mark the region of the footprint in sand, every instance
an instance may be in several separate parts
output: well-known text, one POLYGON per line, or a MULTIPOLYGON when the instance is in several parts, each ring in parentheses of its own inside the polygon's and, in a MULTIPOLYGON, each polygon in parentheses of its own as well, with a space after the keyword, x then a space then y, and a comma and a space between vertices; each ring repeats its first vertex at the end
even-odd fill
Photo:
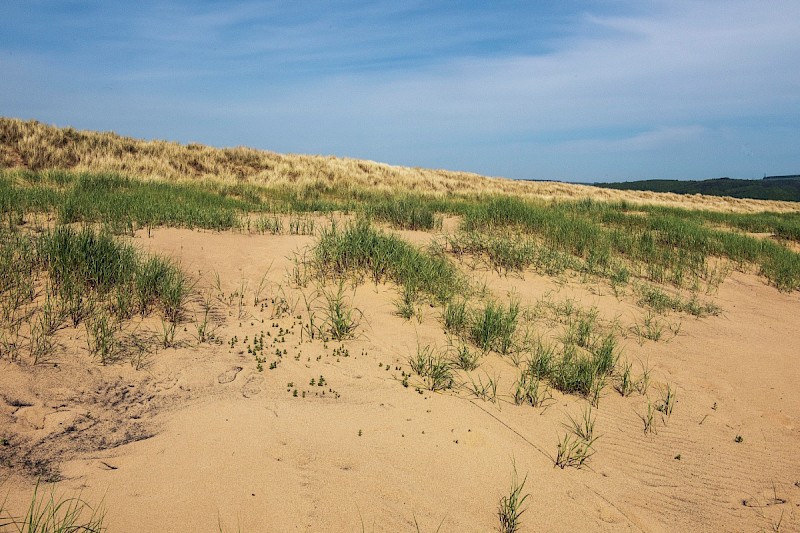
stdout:
POLYGON ((262 376, 251 376, 247 381, 242 389, 242 393, 245 398, 250 398, 257 395, 261 392, 261 383, 263 383, 264 379, 262 376))
POLYGON ((222 373, 218 377, 218 383, 223 384, 229 383, 235 380, 235 379, 238 374, 243 368, 239 366, 236 366, 222 373))

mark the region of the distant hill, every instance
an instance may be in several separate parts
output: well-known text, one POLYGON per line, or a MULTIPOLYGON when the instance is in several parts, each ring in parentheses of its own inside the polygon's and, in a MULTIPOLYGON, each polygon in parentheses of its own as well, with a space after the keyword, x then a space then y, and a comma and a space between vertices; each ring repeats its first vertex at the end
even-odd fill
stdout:
POLYGON ((759 180, 722 178, 694 181, 668 180, 648 180, 612 183, 595 183, 594 186, 611 189, 662 192, 669 192, 681 194, 701 194, 705 195, 767 200, 776 200, 800 202, 800 175, 790 175, 786 176, 769 176, 759 180))
POLYGON ((377 162, 342 157, 278 153, 244 147, 219 148, 193 143, 187 144, 158 140, 144 140, 108 133, 52 126, 33 120, 28 121, 0 116, 0 177, 31 171, 67 170, 75 172, 117 173, 138 179, 171 182, 207 182, 232 194, 247 194, 251 187, 273 188, 305 198, 327 194, 352 196, 362 191, 446 195, 481 195, 504 194, 547 200, 577 200, 586 199, 668 205, 690 209, 749 212, 773 211, 780 212, 799 212, 800 203, 753 200, 745 198, 721 200, 712 196, 657 195, 647 191, 603 189, 589 185, 549 181, 527 181, 485 176, 466 172, 396 166, 377 162))

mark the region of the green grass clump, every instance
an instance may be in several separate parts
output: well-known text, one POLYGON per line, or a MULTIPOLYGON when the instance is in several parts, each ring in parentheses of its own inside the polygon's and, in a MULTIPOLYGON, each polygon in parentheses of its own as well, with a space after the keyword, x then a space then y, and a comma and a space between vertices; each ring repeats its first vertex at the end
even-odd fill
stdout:
POLYGON ((449 237, 447 243, 449 250, 457 256, 468 254, 484 258, 490 267, 500 274, 507 274, 513 272, 521 272, 530 267, 546 275, 558 275, 568 269, 578 271, 585 270, 582 262, 572 256, 537 242, 530 237, 520 233, 502 234, 483 231, 465 231, 449 237))
POLYGON ((131 246, 102 231, 96 231, 90 228, 76 229, 70 226, 58 226, 41 234, 0 230, 0 305, 0 354, 16 360, 26 339, 33 363, 44 362, 54 346, 52 336, 66 321, 74 327, 85 322, 89 351, 104 363, 112 361, 118 345, 114 337, 121 322, 138 312, 145 316, 156 307, 170 323, 177 323, 192 287, 183 272, 169 261, 156 256, 146 257, 131 246))
POLYGON ((133 247, 119 243, 108 233, 94 231, 88 228, 76 230, 68 226, 60 226, 51 232, 45 233, 38 241, 38 254, 43 266, 47 271, 55 288, 76 283, 81 289, 106 294, 115 286, 129 283, 135 276, 139 267, 137 255, 133 247))
POLYGON ((593 344, 595 340, 596 333, 595 333, 597 317, 597 309, 592 309, 588 311, 579 310, 573 315, 567 316, 568 326, 564 334, 564 344, 574 344, 582 348, 590 348, 593 344))
POLYGON ((687 313, 700 317, 719 314, 720 310, 718 306, 711 302, 701 302, 694 293, 688 300, 683 298, 677 294, 673 295, 669 294, 661 288, 651 284, 643 283, 638 286, 636 290, 639 294, 638 305, 644 307, 648 307, 658 313, 665 313, 669 311, 675 311, 687 313))
POLYGON ((485 251, 492 266, 498 273, 511 272, 520 272, 537 261, 537 249, 533 243, 528 240, 515 238, 501 237, 503 238, 492 238, 488 241, 485 251))
POLYGON ((441 303, 447 302, 465 286, 465 282, 451 263, 441 255, 421 251, 398 237, 378 231, 366 221, 360 220, 341 229, 335 225, 322 231, 314 250, 314 263, 321 275, 339 277, 354 274, 366 275, 376 283, 391 281, 414 293, 423 293, 441 303))
POLYGON ((515 385, 513 397, 515 404, 519 405, 524 404, 528 404, 534 407, 541 407, 552 397, 545 384, 535 372, 529 368, 523 370, 515 385))
POLYGON ((7 320, 14 314, 26 303, 34 297, 35 281, 33 274, 37 269, 38 263, 35 240, 25 235, 0 230, 0 301, 3 320, 7 320))
POLYGON ((576 346, 571 344, 564 347, 560 359, 550 370, 550 379, 556 389, 566 393, 577 393, 588 395, 598 374, 597 367, 592 357, 583 355, 576 346))
POLYGON ((488 302, 482 311, 478 310, 472 320, 470 335, 474 343, 484 351, 494 350, 502 354, 508 354, 513 346, 514 336, 518 323, 518 317, 520 309, 519 302, 512 300, 507 307, 495 302, 488 302))
POLYGON ((85 325, 87 332, 87 342, 90 353, 99 359, 102 364, 107 364, 113 362, 117 353, 119 347, 115 334, 117 327, 112 316, 101 310, 92 315, 85 321, 85 325))
POLYGON ((430 202, 421 197, 408 195, 404 196, 386 197, 366 202, 362 208, 362 212, 370 219, 387 222, 395 228, 413 230, 423 230, 440 229, 442 225, 442 219, 435 212, 430 202))
POLYGON ((465 371, 471 371, 476 369, 480 363, 480 354, 471 350, 466 344, 460 344, 457 346, 451 346, 452 359, 452 363, 455 367, 465 371))
POLYGON ((76 230, 69 226, 60 226, 37 239, 38 258, 49 277, 52 290, 68 301, 73 300, 77 294, 95 294, 104 300, 115 287, 122 291, 129 291, 137 296, 139 311, 144 317, 154 304, 159 305, 168 319, 175 322, 184 304, 189 288, 185 275, 169 261, 157 256, 143 258, 132 246, 118 241, 108 233, 87 228, 76 230))
POLYGON ((395 300, 396 314, 404 319, 409 320, 417 314, 417 303, 418 295, 415 289, 410 286, 402 286, 399 298, 395 300))
POLYGON ((159 257, 155 256, 149 258, 140 264, 138 270, 137 275, 132 285, 134 293, 137 297, 137 305, 139 312, 142 316, 146 316, 150 311, 153 304, 158 301, 159 295, 163 292, 172 292, 169 288, 162 285, 163 281, 172 286, 171 281, 178 278, 171 275, 171 265, 166 261, 159 257))
POLYGON ((137 180, 121 175, 108 173, 34 172, 5 173, 0 176, 0 189, 3 199, 0 203, 4 219, 17 218, 17 222, 21 222, 20 212, 56 213, 60 223, 97 222, 106 224, 116 232, 129 232, 139 227, 170 226, 215 229, 227 229, 240 226, 241 213, 250 210, 259 210, 262 206, 252 198, 245 200, 216 193, 212 188, 203 184, 180 184, 137 180))
POLYGON ((454 383, 454 377, 452 372, 451 363, 444 355, 436 353, 435 348, 428 346, 423 347, 419 347, 415 356, 409 359, 409 364, 414 372, 418 374, 423 380, 426 388, 431 391, 438 391, 452 388, 454 383))
POLYGON ((467 326, 469 317, 466 301, 462 300, 454 300, 446 302, 444 306, 442 316, 443 326, 446 332, 453 334, 459 335, 464 332, 467 326))
POLYGON ((599 437, 594 435, 595 418, 593 418, 591 406, 584 410, 581 418, 576 419, 568 415, 569 423, 564 425, 568 431, 558 443, 556 456, 554 460, 554 465, 563 469, 569 467, 582 468, 595 452, 594 445, 599 437))
POLYGON ((509 228, 516 228, 542 236, 546 245, 554 249, 568 252, 578 257, 587 257, 591 254, 605 255, 605 247, 597 246, 602 240, 603 233, 600 227, 583 217, 573 216, 563 204, 553 203, 549 204, 529 202, 518 198, 497 196, 481 203, 477 203, 465 212, 463 226, 467 231, 478 230, 494 231, 509 228))
POLYGON ((765 257, 760 266, 761 273, 775 285, 778 289, 786 291, 792 291, 800 289, 800 254, 796 253, 770 241, 766 241, 762 244, 766 250, 765 257))
POLYGON ((100 174, 81 174, 65 193, 63 202, 59 207, 59 219, 61 223, 84 222, 103 222, 117 227, 121 224, 137 224, 141 226, 182 226, 191 228, 226 229, 238 226, 240 213, 253 204, 214 194, 197 185, 144 182, 116 175, 100 174))
POLYGON ((546 378, 553 387, 562 392, 582 395, 595 398, 605 383, 605 379, 614 372, 617 360, 616 339, 612 334, 596 337, 584 348, 572 342, 565 343, 559 352, 556 347, 539 341, 534 348, 532 356, 528 361, 526 374, 532 379, 546 378))
POLYGON ((659 283, 670 283, 680 287, 701 280, 711 282, 707 259, 716 257, 725 258, 742 267, 751 264, 758 265, 763 275, 780 290, 794 290, 800 286, 800 255, 779 244, 767 239, 759 239, 733 231, 717 228, 712 224, 725 224, 737 228, 754 226, 779 232, 787 238, 794 238, 798 218, 791 215, 745 215, 719 214, 653 206, 634 206, 624 203, 609 203, 584 200, 573 202, 554 202, 532 201, 511 197, 496 196, 463 207, 463 230, 506 235, 511 230, 535 236, 540 245, 556 252, 564 253, 581 260, 581 270, 605 277, 619 277, 620 270, 619 259, 629 263, 640 276, 659 283))
POLYGON ((351 307, 345 300, 344 295, 344 284, 340 283, 337 288, 336 292, 330 291, 324 292, 326 303, 323 313, 325 317, 323 325, 323 335, 329 334, 331 338, 339 341, 351 338, 355 335, 355 331, 359 325, 362 316, 360 311, 351 307))

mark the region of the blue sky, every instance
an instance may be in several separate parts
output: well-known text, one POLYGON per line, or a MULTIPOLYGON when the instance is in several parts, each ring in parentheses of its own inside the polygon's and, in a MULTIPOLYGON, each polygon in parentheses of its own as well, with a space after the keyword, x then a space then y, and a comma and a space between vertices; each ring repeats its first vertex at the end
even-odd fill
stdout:
POLYGON ((493 176, 590 182, 595 181, 661 178, 756 177, 800 172, 800 3, 795 0, 533 1, 454 2, 326 1, 68 1, 6 0, 0 4, 0 73, 0 115, 134 136, 225 146, 245 145, 274 151, 355 157, 403 165, 471 171, 493 176))

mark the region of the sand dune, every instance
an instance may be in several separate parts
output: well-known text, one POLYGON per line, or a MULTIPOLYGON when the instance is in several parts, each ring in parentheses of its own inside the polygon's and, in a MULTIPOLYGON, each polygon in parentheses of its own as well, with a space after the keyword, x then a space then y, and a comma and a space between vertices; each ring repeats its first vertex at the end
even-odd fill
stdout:
MULTIPOLYGON (((506 356, 486 355, 478 372, 499 380, 497 401, 479 400, 464 388, 438 393, 403 386, 401 372, 419 345, 446 346, 436 307, 421 309, 422 319, 405 320, 395 315, 396 287, 366 283, 347 291, 364 316, 356 339, 344 343, 312 341, 302 334, 303 294, 310 295, 314 285, 292 288, 288 282, 292 253, 312 243, 312 237, 255 235, 162 229, 133 238, 140 247, 175 257, 203 291, 230 294, 245 287, 246 304, 216 299, 213 316, 222 344, 193 341, 191 315, 177 347, 157 351, 139 371, 127 364, 100 366, 89 360, 79 330, 61 330, 58 364, 30 368, 4 362, 0 376, 0 422, 18 454, 24 449, 35 467, 62 477, 58 489, 105 504, 110 531, 214 531, 287 531, 415 531, 492 531, 498 499, 508 492, 514 463, 529 493, 522 531, 717 531, 798 530, 800 460, 796 453, 800 428, 796 334, 800 307, 797 295, 780 293, 752 275, 734 273, 713 297, 723 314, 702 319, 670 314, 665 319, 681 327, 668 341, 638 343, 634 335, 626 334, 623 353, 638 374, 645 365, 652 375, 648 392, 623 398, 609 385, 595 410, 598 441, 588 469, 554 468, 553 459, 568 416, 579 417, 587 400, 555 392, 546 409, 514 404, 510 396, 516 370, 506 356), (657 414, 654 433, 644 433, 640 416, 669 383, 677 388, 677 403, 669 419, 657 414), (267 331, 267 353, 286 349, 277 368, 259 370, 244 341, 231 348, 228 339, 251 339, 267 331), (267 306, 252 303, 262 279, 267 306), (310 385, 322 375, 326 386, 310 385)), ((628 297, 616 298, 603 284, 547 279, 532 273, 506 278, 480 268, 472 273, 499 297, 514 289, 523 306, 570 300, 628 328, 645 313, 628 297)), ((17 470, 3 483, 10 509, 25 507, 32 482, 17 470)), ((141 323, 138 330, 157 334, 158 323, 141 323)), ((426 242, 430 234, 405 232, 413 241, 426 242)))
POLYGON ((623 191, 550 181, 534 182, 482 176, 473 173, 394 166, 376 162, 328 156, 281 154, 242 147, 220 149, 197 144, 184 145, 165 141, 147 141, 105 133, 52 127, 34 121, 0 118, 0 167, 25 168, 40 170, 50 168, 118 172, 144 179, 173 181, 204 181, 313 189, 318 188, 360 189, 367 188, 371 191, 404 192, 409 191, 442 195, 461 195, 501 193, 547 199, 588 198, 605 201, 622 201, 731 212, 758 212, 762 211, 793 212, 800 210, 798 203, 635 191, 623 191))
MULTIPOLYGON (((694 295, 720 313, 700 318, 678 310, 655 313, 639 300, 633 285, 568 271, 546 276, 532 269, 504 274, 475 257, 446 254, 480 300, 520 303, 519 342, 561 343, 571 320, 591 315, 596 332, 616 337, 617 368, 599 390, 598 400, 549 388, 537 406, 515 401, 516 383, 529 355, 485 353, 474 371, 454 370, 452 387, 433 391, 409 360, 421 352, 453 356, 461 341, 443 331, 441 306, 416 300, 409 320, 398 315, 402 291, 395 284, 350 278, 340 286, 307 270, 305 261, 318 236, 252 233, 244 228, 221 232, 155 227, 123 237, 140 250, 174 259, 193 286, 172 339, 158 314, 136 315, 120 324, 117 358, 104 365, 89 353, 87 326, 62 323, 52 336, 54 347, 45 362, 0 357, 0 531, 12 530, 6 519, 26 514, 37 479, 64 497, 76 496, 105 510, 108 531, 405 531, 480 532, 497 530, 499 501, 511 491, 514 470, 524 482, 523 531, 800 531, 800 360, 800 299, 797 292, 780 292, 746 264, 738 264, 720 285, 694 295), (579 468, 557 464, 559 445, 587 412, 594 423, 593 455, 579 468), (319 338, 330 297, 339 290, 355 324, 354 337, 343 341, 319 338), (621 395, 625 367, 634 384, 621 395)), ((145 180, 237 184, 314 190, 416 192, 441 196, 505 193, 533 198, 623 201, 732 212, 799 211, 794 203, 620 191, 551 182, 524 182, 449 171, 408 168, 342 158, 277 154, 244 148, 222 149, 63 129, 12 119, 0 119, 0 167, 121 172, 145 180)), ((423 250, 457 230, 458 218, 449 214, 438 232, 386 230, 423 250)), ((308 214, 317 234, 334 219, 340 224, 354 218, 350 213, 308 214)), ((14 229, 25 234, 37 233, 39 219, 14 229)), ((38 276, 34 291, 39 299, 48 280, 38 276)), ((711 264, 728 273, 723 260, 712 257, 711 264)), ((2 336, 3 343, 30 341, 2 336)))

